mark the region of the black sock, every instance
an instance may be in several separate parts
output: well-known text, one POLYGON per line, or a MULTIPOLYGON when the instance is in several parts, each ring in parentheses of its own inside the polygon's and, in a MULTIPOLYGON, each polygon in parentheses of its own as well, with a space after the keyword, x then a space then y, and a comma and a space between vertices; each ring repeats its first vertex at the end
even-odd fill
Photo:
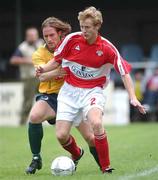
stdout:
POLYGON ((98 155, 95 147, 91 146, 92 147, 89 146, 90 153, 92 154, 95 160, 99 167, 100 167, 98 155))
POLYGON ((43 130, 42 123, 38 124, 35 124, 29 123, 28 132, 29 141, 30 145, 31 151, 34 157, 36 156, 37 158, 37 155, 40 159, 41 144, 43 136, 43 130))

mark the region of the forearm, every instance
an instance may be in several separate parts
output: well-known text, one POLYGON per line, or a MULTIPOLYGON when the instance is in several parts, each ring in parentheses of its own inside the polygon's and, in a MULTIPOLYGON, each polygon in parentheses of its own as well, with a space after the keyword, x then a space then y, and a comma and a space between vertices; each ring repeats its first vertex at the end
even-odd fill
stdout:
POLYGON ((60 76, 59 75, 59 69, 56 69, 48 72, 42 73, 39 77, 39 79, 42 83, 44 81, 48 81, 54 77, 60 76))
POLYGON ((11 58, 10 63, 10 64, 14 65, 27 64, 32 64, 32 59, 28 57, 17 57, 15 56, 11 58))
POLYGON ((55 62, 57 61, 51 60, 47 63, 48 64, 42 65, 43 72, 47 72, 51 71, 55 69, 59 66, 59 63, 55 62))
POLYGON ((134 100, 137 99, 135 93, 133 82, 131 78, 130 74, 124 74, 126 75, 122 76, 122 80, 127 91, 129 95, 130 100, 134 100))

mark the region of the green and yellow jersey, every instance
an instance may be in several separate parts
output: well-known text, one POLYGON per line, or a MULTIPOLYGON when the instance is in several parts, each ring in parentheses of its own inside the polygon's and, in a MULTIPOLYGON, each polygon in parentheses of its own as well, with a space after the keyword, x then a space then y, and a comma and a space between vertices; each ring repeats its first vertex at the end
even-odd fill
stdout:
MULTIPOLYGON (((45 93, 49 94, 54 93, 58 93, 60 89, 63 84, 64 80, 64 78, 60 78, 56 77, 58 78, 51 78, 53 79, 45 82, 40 82, 39 87, 39 92, 41 93, 45 93)), ((53 53, 52 53, 47 49, 46 45, 44 45, 40 47, 33 53, 32 58, 33 63, 35 67, 40 65, 47 64, 48 60, 49 62, 53 57, 53 53)))

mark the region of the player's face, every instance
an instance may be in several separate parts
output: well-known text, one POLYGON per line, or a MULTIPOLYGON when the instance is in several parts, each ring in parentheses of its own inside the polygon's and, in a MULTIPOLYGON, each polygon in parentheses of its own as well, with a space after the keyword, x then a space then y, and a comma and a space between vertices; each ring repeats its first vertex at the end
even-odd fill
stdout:
POLYGON ((98 33, 98 27, 94 25, 94 24, 91 18, 88 18, 83 21, 80 21, 80 28, 82 32, 84 37, 87 41, 89 44, 90 44, 94 43, 97 37, 98 33))
POLYGON ((47 26, 43 28, 43 37, 47 45, 50 50, 54 50, 60 41, 60 37, 59 32, 57 32, 55 28, 47 26))

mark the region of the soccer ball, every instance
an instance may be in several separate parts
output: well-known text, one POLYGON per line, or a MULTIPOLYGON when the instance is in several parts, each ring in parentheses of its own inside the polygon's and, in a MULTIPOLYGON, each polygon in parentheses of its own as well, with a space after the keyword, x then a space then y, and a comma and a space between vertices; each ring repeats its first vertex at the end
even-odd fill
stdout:
POLYGON ((53 175, 58 176, 63 176, 72 175, 75 170, 75 165, 73 161, 69 157, 65 156, 61 156, 56 158, 52 161, 51 166, 51 171, 53 175))

